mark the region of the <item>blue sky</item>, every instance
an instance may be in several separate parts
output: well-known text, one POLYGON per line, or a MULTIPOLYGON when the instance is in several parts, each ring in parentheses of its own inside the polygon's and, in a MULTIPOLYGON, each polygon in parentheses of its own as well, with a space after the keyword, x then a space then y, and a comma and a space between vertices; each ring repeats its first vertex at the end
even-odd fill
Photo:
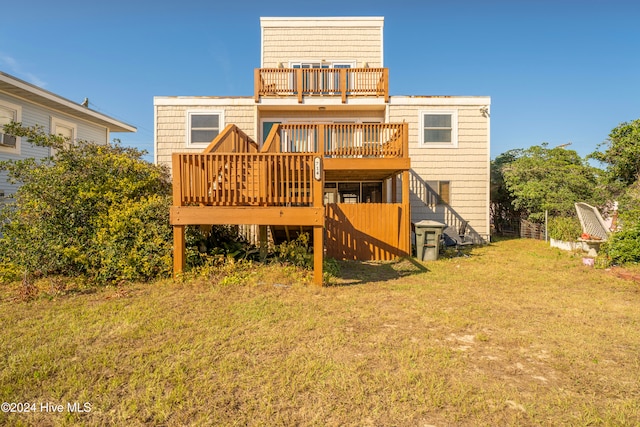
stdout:
POLYGON ((390 91, 392 95, 434 95, 491 96, 491 155, 546 142, 552 146, 573 142, 571 147, 584 156, 594 150, 619 123, 640 118, 640 2, 616 0, 497 1, 491 0, 430 1, 326 0, 319 3, 300 1, 154 1, 116 0, 93 2, 89 0, 29 1, 3 3, 1 11, 5 23, 15 20, 13 25, 0 25, 0 70, 79 103, 88 96, 91 108, 138 127, 137 134, 113 134, 125 144, 150 151, 149 160, 153 149, 153 96, 251 96, 253 92, 253 69, 260 65, 260 16, 384 16, 385 64, 390 70, 390 91))

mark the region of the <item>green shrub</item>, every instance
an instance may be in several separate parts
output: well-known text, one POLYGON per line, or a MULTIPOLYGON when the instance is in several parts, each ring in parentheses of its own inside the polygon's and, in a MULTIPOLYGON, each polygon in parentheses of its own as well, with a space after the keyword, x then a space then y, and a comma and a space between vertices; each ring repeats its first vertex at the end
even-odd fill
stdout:
POLYGON ((558 240, 573 242, 579 238, 582 232, 581 226, 577 217, 553 217, 548 219, 548 229, 549 237, 558 240))
POLYGON ((275 246, 274 252, 275 258, 278 262, 288 263, 295 266, 299 266, 307 268, 313 268, 313 255, 310 251, 310 237, 308 233, 302 233, 294 240, 287 241, 275 246))
POLYGON ((640 223, 625 228, 621 231, 612 234, 608 241, 604 242, 601 249, 613 263, 619 264, 636 263, 640 262, 640 223))
POLYGON ((10 260, 22 275, 48 276, 52 275, 85 276, 100 283, 127 278, 142 278, 147 279, 166 274, 167 252, 171 244, 167 199, 172 192, 167 170, 142 160, 144 152, 115 143, 103 145, 81 141, 67 144, 59 136, 46 135, 39 127, 27 128, 15 123, 4 127, 4 132, 23 137, 37 146, 56 147, 56 156, 40 160, 31 159, 0 162, 0 170, 7 170, 10 182, 21 184, 14 196, 14 202, 5 205, 0 212, 0 259, 10 260))
POLYGON ((254 245, 250 243, 239 234, 238 226, 230 225, 214 225, 212 226, 188 226, 186 229, 186 263, 189 268, 209 265, 213 262, 217 264, 228 258, 232 258, 235 260, 256 260, 259 255, 259 249, 254 245))
POLYGON ((171 197, 154 195, 137 200, 130 200, 116 206, 111 206, 105 217, 100 221, 102 225, 97 231, 97 247, 99 252, 95 255, 100 266, 96 274, 100 282, 106 282, 119 280, 146 281, 157 277, 168 276, 172 270, 172 230, 169 224, 169 208, 171 204, 171 197))

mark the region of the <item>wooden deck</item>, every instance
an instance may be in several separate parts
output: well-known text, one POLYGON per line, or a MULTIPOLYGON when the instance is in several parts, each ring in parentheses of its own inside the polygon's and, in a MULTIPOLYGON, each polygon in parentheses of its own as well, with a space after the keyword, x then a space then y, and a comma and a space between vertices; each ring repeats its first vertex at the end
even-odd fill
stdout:
MULTIPOLYGON (((174 229, 174 272, 182 271, 184 264, 185 239, 184 230, 185 225, 252 224, 261 226, 261 236, 266 236, 266 226, 296 226, 313 228, 314 256, 314 282, 322 285, 322 262, 324 251, 324 227, 327 220, 328 253, 342 258, 383 259, 410 254, 409 231, 409 187, 408 124, 321 124, 274 124, 260 151, 255 142, 234 125, 228 125, 207 148, 204 153, 173 153, 173 205, 171 209, 171 223, 174 229), (323 203, 325 179, 361 180, 366 179, 384 180, 400 175, 402 182, 401 202, 390 204, 333 205, 325 210, 323 203)), ((396 180, 392 179, 392 199, 396 200, 396 180)))
POLYGON ((254 74, 254 94, 256 102, 260 102, 261 97, 269 96, 290 97, 296 97, 299 103, 303 102, 303 97, 339 97, 342 103, 346 103, 347 99, 351 97, 360 97, 364 96, 384 98, 385 102, 389 102, 388 80, 389 82, 388 68, 290 68, 257 68, 254 74))

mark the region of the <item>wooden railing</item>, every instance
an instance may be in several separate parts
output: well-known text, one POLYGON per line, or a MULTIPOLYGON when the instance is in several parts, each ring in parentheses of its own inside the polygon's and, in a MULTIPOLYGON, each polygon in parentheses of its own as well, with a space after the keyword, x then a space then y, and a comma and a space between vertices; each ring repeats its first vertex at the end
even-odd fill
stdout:
POLYGON ((272 154, 268 153, 241 153, 239 154, 173 154, 173 167, 174 205, 183 205, 198 204, 208 206, 310 206, 313 202, 313 154, 291 153, 272 154))
POLYGON ((225 153, 258 153, 258 145, 253 140, 234 124, 229 124, 224 129, 207 147, 204 151, 204 153, 224 152, 225 153))
POLYGON ((262 152, 277 152, 288 153, 293 152, 316 153, 322 153, 324 157, 370 157, 377 158, 406 157, 408 153, 408 131, 406 123, 363 123, 355 124, 278 124, 273 126, 262 148, 262 152))
POLYGON ((302 102, 304 96, 340 96, 343 104, 348 97, 357 96, 369 96, 384 97, 386 103, 389 97, 388 84, 388 68, 294 68, 263 68, 255 70, 255 99, 258 103, 261 96, 297 96, 298 102, 302 102))

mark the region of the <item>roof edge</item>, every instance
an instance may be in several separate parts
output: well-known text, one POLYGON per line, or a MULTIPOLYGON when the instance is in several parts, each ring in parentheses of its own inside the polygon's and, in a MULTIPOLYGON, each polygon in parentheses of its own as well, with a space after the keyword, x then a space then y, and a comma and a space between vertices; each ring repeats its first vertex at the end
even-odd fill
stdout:
MULTIPOLYGON (((16 77, 0 71, 0 82, 3 82, 28 92, 36 96, 45 106, 50 107, 47 103, 57 105, 76 113, 79 118, 87 119, 87 117, 92 118, 103 123, 112 132, 136 132, 137 128, 131 125, 104 114, 83 106, 77 103, 33 84, 27 82, 16 77)), ((9 93, 20 98, 20 96, 9 91, 9 93)))

